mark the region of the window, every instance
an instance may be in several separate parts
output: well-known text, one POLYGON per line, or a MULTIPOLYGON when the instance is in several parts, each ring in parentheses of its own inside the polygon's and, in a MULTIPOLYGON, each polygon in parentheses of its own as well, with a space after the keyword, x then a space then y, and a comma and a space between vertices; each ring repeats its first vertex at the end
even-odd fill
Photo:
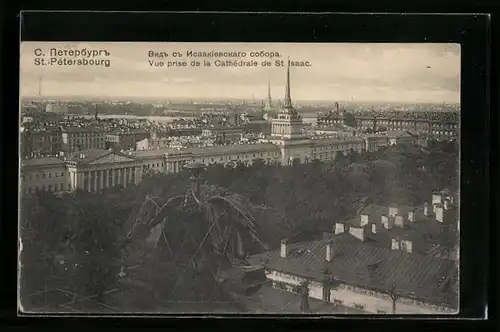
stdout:
POLYGON ((45 191, 45 185, 42 185, 41 190, 44 191, 45 191))
POLYGON ((45 174, 43 172, 42 176, 43 180, 45 178, 45 174))
POLYGON ((32 189, 30 188, 28 188, 28 194, 31 194, 32 193, 32 189))
POLYGON ((58 190, 58 186, 56 183, 54 186, 54 191, 57 191, 58 190))
POLYGON ((31 180, 32 180, 32 175, 29 175, 28 179, 31 180))

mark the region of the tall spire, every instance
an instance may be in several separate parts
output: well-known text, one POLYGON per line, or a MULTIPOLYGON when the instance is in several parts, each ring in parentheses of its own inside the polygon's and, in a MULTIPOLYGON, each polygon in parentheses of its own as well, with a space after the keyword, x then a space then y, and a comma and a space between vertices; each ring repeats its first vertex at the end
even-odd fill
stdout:
POLYGON ((270 103, 272 99, 271 96, 271 92, 270 79, 268 82, 268 100, 270 103))
POLYGON ((291 96, 290 89, 290 75, 289 62, 289 58, 288 61, 287 71, 286 80, 285 95, 284 104, 284 108, 291 108, 292 106, 291 96))

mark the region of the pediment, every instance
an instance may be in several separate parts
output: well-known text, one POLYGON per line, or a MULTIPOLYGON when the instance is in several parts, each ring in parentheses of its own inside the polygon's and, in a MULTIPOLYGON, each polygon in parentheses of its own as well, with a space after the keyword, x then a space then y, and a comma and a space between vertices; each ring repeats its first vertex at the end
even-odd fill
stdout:
POLYGON ((110 153, 110 154, 105 155, 98 158, 90 162, 89 164, 94 165, 101 164, 116 163, 131 162, 135 161, 135 159, 121 154, 114 153, 110 153))

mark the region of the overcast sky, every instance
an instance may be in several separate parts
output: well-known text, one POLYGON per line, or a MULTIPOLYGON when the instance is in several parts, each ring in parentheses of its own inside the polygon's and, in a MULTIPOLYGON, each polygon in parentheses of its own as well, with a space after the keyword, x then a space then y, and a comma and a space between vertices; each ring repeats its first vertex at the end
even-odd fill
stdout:
MULTIPOLYGON (((284 94, 285 69, 281 67, 224 68, 218 67, 157 68, 150 66, 148 54, 150 50, 167 52, 206 51, 224 51, 245 52, 258 51, 279 52, 284 61, 289 57, 292 61, 310 61, 311 67, 291 68, 292 100, 335 100, 458 103, 460 99, 460 47, 456 44, 390 44, 344 43, 326 44, 224 43, 69 43, 23 42, 21 48, 20 92, 23 97, 38 96, 40 78, 42 82, 41 96, 127 97, 182 98, 249 98, 264 99, 267 95, 267 86, 270 79, 273 99, 282 99, 284 94), (49 61, 51 48, 70 49, 109 50, 110 67, 74 66, 35 66, 35 49, 41 49, 49 61)), ((164 60, 178 60, 171 57, 164 60)), ((258 63, 265 59, 257 58, 258 63)), ((192 59, 185 58, 189 63, 192 59)), ((247 56, 247 60, 254 60, 247 56)))

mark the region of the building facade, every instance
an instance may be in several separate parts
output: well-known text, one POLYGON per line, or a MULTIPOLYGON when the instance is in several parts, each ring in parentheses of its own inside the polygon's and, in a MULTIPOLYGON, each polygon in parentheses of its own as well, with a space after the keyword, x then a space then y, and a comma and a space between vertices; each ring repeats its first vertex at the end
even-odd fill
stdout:
POLYGON ((104 131, 97 128, 87 127, 79 128, 81 127, 63 127, 59 130, 61 130, 61 151, 72 153, 71 152, 90 149, 105 149, 105 135, 104 131))
POLYGON ((426 314, 452 314, 457 312, 458 296, 453 286, 458 274, 457 264, 453 261, 389 248, 374 247, 348 233, 343 233, 318 241, 291 244, 286 240, 282 240, 279 250, 256 255, 249 258, 251 264, 255 266, 264 266, 267 279, 272 283, 273 287, 298 294, 300 285, 305 283, 309 290, 309 297, 336 304, 361 310, 367 313, 426 314))
POLYGON ((204 128, 202 131, 202 136, 213 138, 219 144, 224 144, 239 141, 243 134, 244 133, 243 128, 239 127, 217 127, 213 128, 204 128))
MULTIPOLYGON (((430 112, 412 113, 405 116, 400 112, 389 112, 385 115, 371 115, 355 114, 354 117, 356 121, 356 129, 364 131, 369 130, 376 132, 385 130, 402 131, 412 131, 429 135, 437 139, 450 139, 457 138, 460 132, 459 125, 459 113, 430 112)), ((325 114, 318 114, 317 119, 317 123, 318 127, 328 127, 334 125, 344 125, 347 117, 344 113, 335 110, 325 114)))
POLYGON ((90 192, 94 192, 119 185, 126 187, 132 184, 137 184, 141 181, 142 173, 142 162, 134 156, 112 151, 95 149, 88 150, 67 154, 62 153, 59 157, 40 158, 28 159, 23 161, 21 167, 21 194, 31 194, 40 191, 53 192, 57 193, 62 192, 69 192, 80 189, 90 192))

